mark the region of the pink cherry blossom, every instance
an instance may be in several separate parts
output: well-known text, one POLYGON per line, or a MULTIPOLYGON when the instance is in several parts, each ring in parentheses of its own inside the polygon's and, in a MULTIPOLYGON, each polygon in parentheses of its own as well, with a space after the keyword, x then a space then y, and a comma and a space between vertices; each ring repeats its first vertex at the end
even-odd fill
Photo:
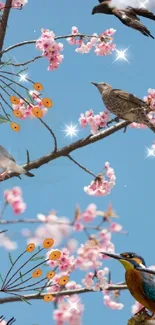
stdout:
POLYGON ((51 31, 47 29, 41 29, 41 36, 36 42, 36 48, 42 52, 42 55, 48 58, 49 62, 48 70, 54 70, 58 68, 63 59, 63 55, 60 54, 60 53, 63 49, 63 44, 61 43, 56 43, 55 38, 55 34, 51 31))
POLYGON ((15 187, 10 190, 8 190, 4 191, 4 196, 6 203, 10 205, 15 215, 19 215, 25 212, 26 208, 26 204, 23 200, 22 196, 22 192, 20 188, 19 187, 15 187))
POLYGON ((131 311, 133 315, 139 312, 144 306, 139 303, 140 302, 135 301, 135 303, 133 306, 132 304, 131 311))
POLYGON ((67 40, 70 45, 74 45, 79 46, 74 50, 77 52, 82 54, 86 54, 89 53, 94 47, 94 53, 97 55, 101 55, 103 56, 111 54, 115 49, 116 45, 111 42, 113 42, 113 38, 112 37, 115 32, 115 30, 111 28, 112 29, 107 30, 101 34, 99 35, 95 33, 90 37, 80 37, 78 28, 74 26, 72 29, 71 33, 73 36, 68 37, 67 40), (77 37, 74 36, 78 35, 77 36, 77 37))
POLYGON ((70 325, 81 325, 81 318, 84 308, 85 307, 81 304, 80 297, 77 295, 73 295, 69 297, 65 297, 58 301, 58 307, 53 313, 53 318, 56 322, 56 325, 63 325, 67 324, 70 325))
POLYGON ((88 124, 90 127, 90 129, 92 134, 96 134, 101 128, 105 128, 106 127, 110 117, 110 113, 106 110, 104 112, 100 112, 100 113, 95 115, 92 109, 88 110, 90 111, 86 111, 86 112, 81 114, 79 119, 79 123, 82 128, 85 128, 88 124))
POLYGON ((121 310, 124 306, 123 304, 113 300, 112 299, 111 295, 106 294, 105 296, 104 294, 104 305, 112 309, 117 310, 121 310))
POLYGON ((97 211, 96 205, 92 203, 93 204, 90 204, 87 208, 84 213, 83 212, 81 216, 82 218, 85 223, 91 222, 95 219, 96 215, 96 211, 97 211))
POLYGON ((116 178, 115 175, 113 168, 109 167, 111 166, 109 164, 107 168, 105 163, 105 177, 101 174, 100 174, 96 177, 94 181, 92 181, 90 185, 84 187, 84 191, 89 195, 98 196, 104 196, 110 194, 112 188, 114 187, 116 178))
POLYGON ((109 228, 110 232, 118 232, 122 231, 122 225, 121 225, 117 223, 111 222, 113 223, 111 223, 109 228))

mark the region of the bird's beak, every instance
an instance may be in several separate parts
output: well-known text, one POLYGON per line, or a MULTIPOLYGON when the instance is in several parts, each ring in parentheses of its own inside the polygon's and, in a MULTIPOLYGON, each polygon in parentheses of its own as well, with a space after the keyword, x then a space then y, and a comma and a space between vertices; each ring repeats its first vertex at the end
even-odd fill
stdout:
POLYGON ((116 254, 109 253, 105 252, 101 252, 102 254, 110 257, 115 259, 122 260, 127 260, 127 259, 120 255, 116 254))
POLYGON ((98 87, 98 83, 92 82, 90 83, 94 85, 97 87, 98 87))

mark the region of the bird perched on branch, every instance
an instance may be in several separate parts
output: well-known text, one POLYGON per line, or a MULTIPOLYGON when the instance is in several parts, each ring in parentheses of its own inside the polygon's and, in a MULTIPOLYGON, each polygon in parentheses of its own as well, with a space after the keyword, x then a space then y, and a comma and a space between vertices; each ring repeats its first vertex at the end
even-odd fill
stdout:
POLYGON ((4 180, 7 175, 9 175, 9 172, 14 172, 20 174, 24 174, 29 177, 33 177, 34 175, 28 171, 26 171, 23 167, 18 165, 15 160, 12 156, 4 147, 0 145, 0 168, 4 170, 3 171, 0 175, 0 180, 4 180))
POLYGON ((147 115, 150 111, 150 107, 147 103, 131 94, 119 89, 114 89, 108 84, 103 82, 101 83, 90 82, 97 87, 102 97, 102 99, 107 109, 114 114, 120 119, 126 120, 132 123, 133 122, 142 123, 149 127, 154 133, 155 131, 155 125, 153 125, 147 115))
POLYGON ((112 5, 112 0, 99 0, 100 4, 94 7, 92 11, 92 14, 100 13, 104 14, 113 15, 117 17, 123 24, 129 27, 139 31, 144 35, 150 37, 154 39, 150 32, 145 25, 144 26, 138 17, 138 15, 155 21, 155 15, 151 12, 149 11, 145 8, 138 8, 128 7, 120 9, 112 5))
POLYGON ((150 317, 152 319, 155 313, 155 276, 149 273, 147 273, 143 272, 146 270, 146 265, 144 259, 140 256, 134 253, 128 252, 122 253, 119 255, 103 252, 103 254, 113 258, 119 260, 124 267, 126 271, 125 274, 125 278, 127 286, 131 294, 138 302, 144 306, 140 311, 141 312, 146 309, 147 309, 153 313, 150 317))

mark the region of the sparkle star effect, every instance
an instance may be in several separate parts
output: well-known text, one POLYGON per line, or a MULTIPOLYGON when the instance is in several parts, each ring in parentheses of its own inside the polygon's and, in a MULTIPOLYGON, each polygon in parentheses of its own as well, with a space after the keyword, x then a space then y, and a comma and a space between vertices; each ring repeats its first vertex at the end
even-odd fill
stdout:
POLYGON ((150 2, 147 0, 143 1, 144 2, 140 1, 139 2, 139 9, 142 8, 146 8, 146 5, 150 2))
POLYGON ((79 312, 79 310, 77 306, 77 305, 79 301, 78 299, 76 302, 72 302, 68 300, 68 302, 70 306, 68 309, 68 311, 73 309, 79 312))
POLYGON ((113 63, 119 60, 123 60, 129 63, 129 62, 126 56, 128 55, 126 53, 130 46, 129 47, 123 50, 119 50, 115 49, 116 53, 116 58, 113 62, 113 63))
POLYGON ((147 153, 146 158, 151 157, 155 157, 155 147, 151 148, 153 147, 150 148, 146 147, 147 153))
POLYGON ((70 138, 74 137, 78 137, 77 134, 79 131, 77 128, 78 125, 73 125, 71 122, 70 125, 65 125, 66 127, 67 128, 63 130, 65 133, 66 134, 65 137, 72 137, 70 138))
POLYGON ((19 81, 22 82, 28 82, 27 78, 28 76, 27 72, 26 74, 19 74, 19 79, 20 77, 19 81))

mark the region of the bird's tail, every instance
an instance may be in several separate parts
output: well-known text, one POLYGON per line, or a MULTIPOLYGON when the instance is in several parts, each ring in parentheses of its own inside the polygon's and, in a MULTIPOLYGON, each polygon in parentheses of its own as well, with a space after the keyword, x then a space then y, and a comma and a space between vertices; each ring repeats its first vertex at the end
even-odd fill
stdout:
POLYGON ((29 177, 34 177, 35 175, 28 171, 26 171, 25 175, 29 177))
POLYGON ((155 134, 155 124, 154 126, 151 122, 147 122, 146 124, 155 134))

